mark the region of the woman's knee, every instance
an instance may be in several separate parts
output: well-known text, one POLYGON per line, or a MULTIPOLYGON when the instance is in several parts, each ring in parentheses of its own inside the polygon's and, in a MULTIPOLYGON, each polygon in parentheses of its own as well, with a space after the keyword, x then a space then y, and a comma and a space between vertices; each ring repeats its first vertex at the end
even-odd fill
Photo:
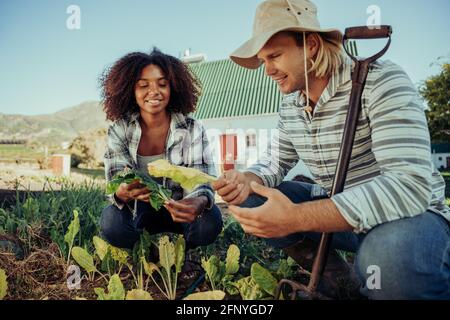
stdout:
POLYGON ((103 209, 100 221, 100 231, 101 237, 112 245, 116 247, 127 248, 131 249, 136 241, 139 239, 139 232, 130 226, 128 222, 124 217, 124 212, 113 205, 110 205, 103 209))
POLYGON ((187 242, 189 243, 191 247, 203 246, 208 245, 214 242, 222 231, 223 224, 221 211, 215 204, 210 210, 206 210, 200 217, 189 226, 188 233, 186 237, 187 242))

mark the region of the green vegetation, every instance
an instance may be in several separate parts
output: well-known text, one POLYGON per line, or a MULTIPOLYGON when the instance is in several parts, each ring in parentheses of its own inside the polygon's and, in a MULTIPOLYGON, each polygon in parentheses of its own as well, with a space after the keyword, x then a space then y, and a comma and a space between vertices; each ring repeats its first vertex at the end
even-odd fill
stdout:
POLYGON ((169 178, 178 183, 185 189, 190 191, 199 185, 209 183, 218 179, 199 170, 192 168, 185 167, 173 165, 164 159, 160 159, 152 162, 148 164, 148 171, 151 176, 158 177, 165 177, 169 178))
POLYGON ((0 144, 0 160, 6 162, 14 162, 18 161, 25 162, 36 162, 45 156, 44 151, 42 148, 27 146, 29 145, 15 144, 0 144))
MULTIPOLYGON (((108 203, 105 199, 104 186, 93 182, 76 185, 67 181, 62 181, 61 191, 51 190, 37 194, 30 194, 21 201, 16 201, 13 205, 0 208, 0 241, 7 239, 11 245, 7 247, 0 246, 0 269, 4 269, 7 288, 6 299, 123 299, 180 299, 187 295, 190 284, 180 277, 184 260, 183 238, 175 235, 150 235, 145 231, 133 250, 124 250, 111 246, 99 237, 99 220, 102 210, 108 203), (81 270, 81 288, 76 290, 68 290, 67 285, 68 277, 67 266, 78 265, 81 270), (152 259, 150 246, 157 246, 159 253, 159 262, 152 259)), ((219 288, 213 288, 209 279, 199 283, 200 291, 190 295, 185 299, 227 299, 231 297, 244 298, 235 283, 251 274, 252 265, 256 262, 276 277, 277 270, 286 263, 281 252, 270 247, 262 240, 245 234, 238 223, 227 214, 224 208, 224 229, 215 243, 188 251, 186 259, 197 263, 200 268, 201 260, 210 261, 212 254, 225 263, 225 277, 229 274, 228 282, 220 280, 219 288)), ((253 291, 246 285, 245 290, 253 291)))
POLYGON ((428 125, 430 130, 430 134, 433 142, 448 142, 450 139, 450 107, 449 103, 450 99, 450 63, 441 63, 441 72, 434 76, 429 77, 422 85, 419 89, 420 93, 427 102, 429 108, 426 112, 428 125))
POLYGON ((110 195, 114 194, 122 183, 130 184, 133 182, 138 181, 142 184, 145 185, 150 192, 149 199, 151 205, 154 209, 158 211, 163 206, 164 202, 170 199, 171 195, 171 191, 158 184, 154 180, 149 177, 141 175, 138 171, 128 169, 118 173, 114 176, 112 180, 107 183, 106 189, 106 193, 110 195))

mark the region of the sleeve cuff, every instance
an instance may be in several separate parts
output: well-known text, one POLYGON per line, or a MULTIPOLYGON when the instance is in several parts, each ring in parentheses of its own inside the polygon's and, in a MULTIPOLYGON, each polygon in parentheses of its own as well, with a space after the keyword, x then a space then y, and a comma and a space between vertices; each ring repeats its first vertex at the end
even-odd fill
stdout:
POLYGON ((125 204, 120 201, 116 196, 115 194, 111 194, 113 195, 108 195, 108 199, 111 204, 115 206, 121 210, 124 208, 125 204))
POLYGON ((266 175, 262 174, 261 173, 259 170, 252 168, 248 168, 242 171, 245 172, 243 173, 248 172, 254 174, 260 178, 263 182, 264 186, 271 188, 273 187, 271 182, 267 177, 266 175))
POLYGON ((349 224, 353 227, 353 232, 358 233, 362 233, 366 232, 371 228, 368 223, 364 223, 364 217, 359 216, 360 211, 358 207, 359 203, 359 200, 354 198, 354 194, 349 194, 349 192, 345 192, 334 195, 331 199, 336 206, 342 216, 347 222, 349 224), (348 197, 352 198, 353 201, 349 201, 348 197))
POLYGON ((206 206, 205 209, 208 210, 212 209, 213 206, 215 202, 214 195, 214 193, 208 188, 204 187, 200 187, 187 195, 185 198, 192 198, 202 196, 202 195, 207 197, 208 201, 206 206))

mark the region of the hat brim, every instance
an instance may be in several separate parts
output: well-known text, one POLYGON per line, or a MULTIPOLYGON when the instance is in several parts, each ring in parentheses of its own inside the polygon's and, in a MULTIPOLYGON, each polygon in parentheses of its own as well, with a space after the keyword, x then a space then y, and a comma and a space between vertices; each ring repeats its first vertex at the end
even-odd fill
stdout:
POLYGON ((230 55, 231 60, 243 67, 251 69, 256 69, 261 65, 261 61, 256 57, 257 53, 261 50, 270 38, 277 33, 282 31, 309 32, 317 32, 322 34, 326 34, 328 38, 335 39, 342 43, 343 34, 337 29, 312 29, 296 27, 284 27, 277 30, 272 30, 269 32, 263 33, 247 41, 237 49, 230 55))

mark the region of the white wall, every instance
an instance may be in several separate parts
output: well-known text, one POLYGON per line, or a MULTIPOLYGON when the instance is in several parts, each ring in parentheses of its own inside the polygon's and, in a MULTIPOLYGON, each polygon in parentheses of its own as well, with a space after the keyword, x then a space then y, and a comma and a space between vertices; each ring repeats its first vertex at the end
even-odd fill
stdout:
POLYGON ((432 153, 431 157, 434 164, 437 169, 441 169, 441 167, 446 168, 447 168, 447 158, 450 157, 450 153, 432 153), (441 158, 441 160, 438 159, 441 158))
MULTIPOLYGON (((253 164, 264 151, 270 142, 271 136, 275 133, 272 131, 276 128, 278 121, 278 114, 271 114, 267 115, 247 116, 229 118, 213 119, 209 119, 201 120, 207 132, 208 138, 213 147, 214 158, 214 162, 220 164, 220 143, 219 136, 222 134, 237 134, 237 151, 238 155, 237 164, 237 169, 241 170, 253 164), (247 148, 246 143, 246 134, 256 134, 256 147, 247 148)), ((286 178, 290 179, 297 174, 301 174, 310 176, 308 169, 300 162, 296 167, 291 170, 286 178)), ((216 169, 219 174, 220 171, 218 165, 216 169)))

